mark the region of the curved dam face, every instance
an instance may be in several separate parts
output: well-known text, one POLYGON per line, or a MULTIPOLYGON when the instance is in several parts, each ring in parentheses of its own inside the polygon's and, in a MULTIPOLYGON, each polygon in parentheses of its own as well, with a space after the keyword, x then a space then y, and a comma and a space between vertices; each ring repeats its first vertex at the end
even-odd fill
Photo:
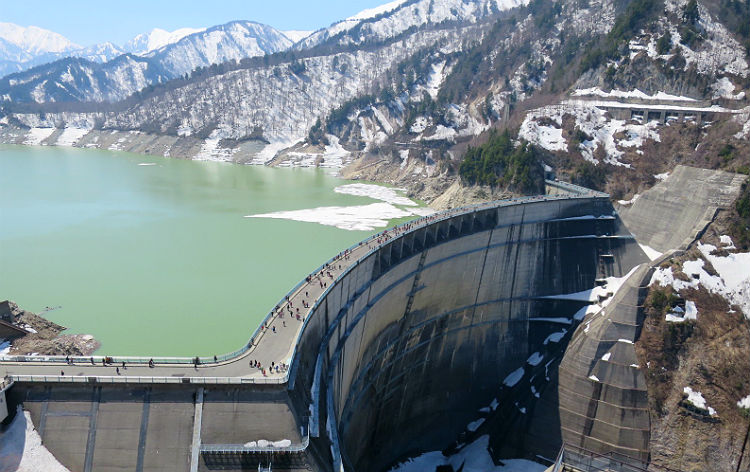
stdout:
POLYGON ((530 199, 454 216, 393 238, 364 258, 333 286, 311 315, 297 347, 296 363, 290 382, 291 397, 301 410, 309 406, 312 446, 326 463, 330 457, 334 470, 381 471, 408 455, 448 447, 476 419, 478 410, 499 400, 500 422, 512 423, 514 430, 490 431, 499 454, 517 455, 556 452, 562 442, 559 427, 532 428, 534 391, 544 391, 545 369, 555 368, 574 327, 574 315, 588 304, 587 294, 570 295, 592 289, 598 280, 610 276, 620 276, 647 259, 634 240, 623 228, 606 195, 599 194, 554 200, 530 199), (504 437, 513 434, 512 447, 502 446, 504 437), (528 419, 520 422, 515 417, 528 413, 528 419))

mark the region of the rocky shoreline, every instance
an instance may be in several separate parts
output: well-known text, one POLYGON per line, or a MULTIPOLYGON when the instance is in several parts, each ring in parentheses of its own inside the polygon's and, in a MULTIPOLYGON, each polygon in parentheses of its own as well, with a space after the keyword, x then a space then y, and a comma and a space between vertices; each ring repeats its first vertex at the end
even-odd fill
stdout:
POLYGON ((8 336, 5 342, 10 341, 10 349, 6 355, 16 356, 21 355, 57 355, 88 356, 94 353, 100 347, 100 343, 91 335, 85 334, 61 334, 66 328, 50 321, 34 313, 19 308, 16 303, 7 300, 0 303, 0 319, 16 328, 16 332, 8 336))

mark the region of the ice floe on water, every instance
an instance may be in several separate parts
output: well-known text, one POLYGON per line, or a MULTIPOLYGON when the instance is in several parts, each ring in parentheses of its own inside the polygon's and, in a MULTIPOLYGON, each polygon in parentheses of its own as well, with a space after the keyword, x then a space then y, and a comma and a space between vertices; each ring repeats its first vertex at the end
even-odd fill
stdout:
POLYGON ((0 434, 0 470, 12 470, 18 472, 69 472, 67 468, 61 465, 42 443, 40 436, 34 427, 29 413, 18 408, 16 416, 7 429, 0 434))
POLYGON ((390 188, 372 184, 354 183, 356 184, 349 184, 337 187, 333 190, 337 193, 358 196, 364 196, 379 200, 396 205, 411 206, 417 206, 417 204, 407 197, 397 193, 404 190, 397 188, 390 188))
POLYGON ((524 459, 502 459, 502 465, 495 465, 488 451, 489 436, 483 435, 454 455, 446 456, 440 451, 429 452, 408 460, 391 469, 391 472, 416 472, 433 471, 440 466, 451 465, 454 471, 462 467, 462 472, 542 472, 546 470, 547 466, 524 459))
POLYGON ((347 230, 369 231, 388 226, 390 220, 412 216, 427 216, 436 212, 428 207, 419 207, 417 203, 399 193, 403 189, 385 187, 372 184, 356 183, 339 186, 334 189, 335 193, 368 197, 382 202, 365 205, 320 207, 309 209, 276 212, 263 214, 244 216, 248 218, 267 218, 284 219, 321 224, 347 230))
POLYGON ((349 230, 369 231, 379 228, 386 227, 391 219, 408 217, 414 214, 410 211, 398 208, 388 203, 383 202, 366 205, 341 207, 333 206, 299 210, 285 211, 263 214, 249 215, 245 218, 264 218, 285 219, 304 222, 317 223, 342 229, 349 230))

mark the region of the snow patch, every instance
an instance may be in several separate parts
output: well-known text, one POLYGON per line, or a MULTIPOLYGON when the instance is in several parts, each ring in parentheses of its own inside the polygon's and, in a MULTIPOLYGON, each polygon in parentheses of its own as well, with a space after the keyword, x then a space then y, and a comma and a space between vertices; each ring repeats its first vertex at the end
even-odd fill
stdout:
POLYGON ((65 128, 59 136, 55 144, 58 146, 73 146, 84 136, 90 131, 88 129, 72 128, 65 128))
POLYGON ((710 262, 719 276, 710 275, 704 268, 705 263, 703 259, 692 261, 687 261, 683 263, 682 271, 690 277, 689 282, 675 278, 671 267, 656 269, 649 284, 659 284, 659 286, 672 286, 678 292, 687 288, 696 288, 700 285, 704 286, 709 292, 718 294, 725 298, 731 305, 739 305, 746 317, 750 318, 750 253, 734 253, 724 257, 711 255, 716 249, 714 245, 698 243, 698 247, 703 257, 710 262))
POLYGON ((4 432, 0 433, 0 469, 3 465, 18 464, 13 470, 17 472, 69 472, 69 470, 59 463, 53 455, 42 444, 41 437, 35 429, 30 416, 29 412, 22 410, 19 405, 16 416, 12 422, 4 432))
POLYGON ((484 435, 467 445, 459 452, 451 456, 445 456, 439 451, 428 452, 404 462, 392 468, 390 472, 417 472, 434 471, 440 466, 451 465, 454 471, 462 467, 463 472, 545 472, 547 466, 524 459, 503 459, 503 465, 495 465, 488 450, 489 442, 489 435, 484 435))
POLYGON ((665 320, 668 322, 681 323, 690 320, 697 320, 697 316, 698 312, 696 305, 693 301, 686 301, 684 311, 680 306, 675 307, 666 315, 665 320))
POLYGON ((55 128, 31 128, 28 132, 25 141, 22 143, 25 145, 40 145, 42 141, 49 137, 49 136, 55 132, 55 128))
POLYGON ((542 361, 544 357, 538 352, 534 352, 527 360, 527 363, 531 365, 532 366, 537 366, 542 361))
POLYGON ((706 401, 701 392, 695 391, 690 387, 686 386, 683 391, 685 395, 687 395, 686 401, 694 406, 703 410, 707 410, 711 416, 716 416, 716 412, 712 407, 707 406, 706 401))
POLYGON ((471 432, 473 432, 477 430, 481 424, 483 424, 485 420, 484 418, 481 418, 477 420, 472 422, 467 425, 467 429, 471 432))
POLYGON ((597 96, 607 98, 632 98, 644 100, 655 100, 684 101, 693 102, 697 100, 684 96, 678 96, 665 93, 660 91, 653 95, 649 95, 637 89, 629 91, 612 90, 611 92, 604 92, 600 87, 594 87, 590 88, 573 90, 572 96, 597 96))
POLYGON ((639 243, 639 245, 641 248, 645 253, 650 260, 653 261, 659 258, 662 254, 662 253, 654 249, 647 245, 639 243))
POLYGON ((722 244, 723 248, 727 250, 736 249, 736 248, 730 236, 726 235, 721 235, 720 238, 720 243, 722 244))
POLYGON ((524 368, 520 367, 506 376, 506 377, 503 381, 503 385, 510 387, 515 386, 521 379, 524 375, 524 368))
POLYGON ((4 356, 8 355, 10 350, 12 346, 12 344, 11 340, 1 339, 0 340, 0 356, 4 356))
POLYGON ((726 77, 722 77, 715 82, 711 87, 714 92, 713 94, 713 98, 724 98, 734 100, 741 100, 745 98, 745 92, 741 91, 737 93, 734 93, 736 87, 735 86, 730 79, 726 77))
POLYGON ((618 200, 618 203, 621 205, 627 206, 628 205, 634 204, 640 196, 639 194, 635 194, 630 200, 618 200))

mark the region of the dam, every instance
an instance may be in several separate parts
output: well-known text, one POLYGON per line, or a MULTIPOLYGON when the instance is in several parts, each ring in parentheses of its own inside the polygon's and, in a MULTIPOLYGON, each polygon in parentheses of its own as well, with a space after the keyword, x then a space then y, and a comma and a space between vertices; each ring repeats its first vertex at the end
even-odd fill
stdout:
MULTIPOLYGON (((647 401, 639 369, 589 365, 602 349, 616 348, 614 358, 632 355, 621 339, 633 343, 638 333, 637 308, 641 281, 651 262, 605 194, 560 182, 547 181, 548 195, 507 200, 447 211, 387 230, 347 249, 309 275, 284 297, 240 350, 213 358, 123 358, 5 357, 0 364, 0 374, 13 384, 6 391, 9 412, 23 404, 46 446, 69 470, 193 470, 261 470, 382 471, 403 459, 429 450, 457 448, 479 435, 489 435, 492 457, 556 458, 564 442, 598 454, 613 450, 644 466, 648 463, 648 422, 647 401), (579 328, 605 306, 610 307, 589 335, 579 328)), ((724 200, 704 200, 705 215, 732 202, 744 177, 713 174, 705 179, 705 192, 723 189, 724 200)), ((658 225, 633 209, 633 219, 644 231, 658 225)), ((685 188, 680 178, 695 178, 691 170, 679 170, 672 188, 685 188)), ((705 222, 686 224, 680 242, 705 222)))

